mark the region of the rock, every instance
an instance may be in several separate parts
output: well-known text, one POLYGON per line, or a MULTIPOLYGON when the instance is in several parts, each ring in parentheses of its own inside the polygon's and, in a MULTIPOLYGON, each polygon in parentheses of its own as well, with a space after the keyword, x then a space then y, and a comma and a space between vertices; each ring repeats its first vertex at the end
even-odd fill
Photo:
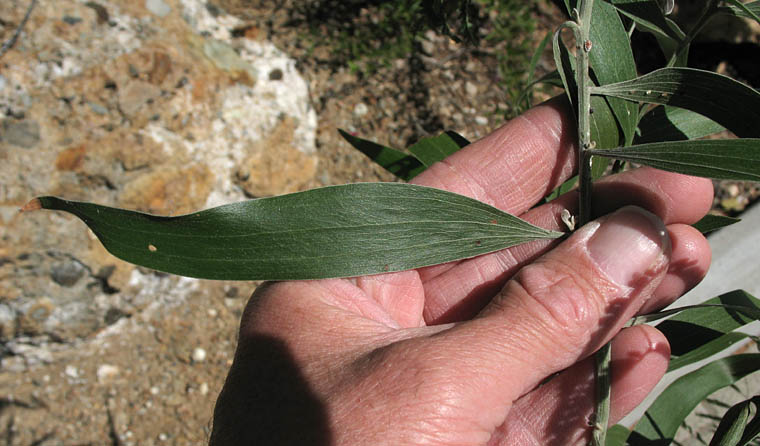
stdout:
POLYGON ((162 0, 145 0, 145 8, 149 11, 157 16, 162 18, 168 15, 171 11, 171 7, 162 0))
POLYGON ((170 167, 160 170, 147 173, 126 184, 119 200, 123 207, 162 215, 179 214, 197 211, 203 208, 213 185, 214 176, 206 165, 196 164, 185 167, 170 167))
POLYGON ((197 363, 204 362, 206 358, 207 354, 205 350, 200 347, 198 347, 193 350, 191 358, 193 362, 197 363))
POLYGON ((113 380, 120 372, 119 367, 109 364, 103 364, 97 367, 96 375, 98 382, 103 383, 107 383, 113 380))
POLYGON ((64 374, 70 378, 75 379, 79 377, 79 372, 77 368, 75 366, 71 365, 67 365, 64 370, 64 374))
POLYGON ((257 71, 252 65, 240 57, 240 56, 230 45, 220 41, 212 39, 208 39, 203 42, 203 54, 210 60, 220 69, 229 73, 236 81, 250 86, 254 84, 257 77, 257 71))
POLYGON ((279 81, 283 79, 283 72, 280 68, 276 68, 272 70, 269 73, 268 77, 270 81, 279 81))
POLYGON ((140 109, 145 105, 151 102, 160 96, 161 92, 160 88, 148 82, 137 80, 131 80, 123 88, 119 90, 119 108, 126 116, 131 117, 135 116, 140 109))
POLYGON ((36 121, 30 120, 24 120, 18 121, 11 119, 4 119, 2 122, 2 131, 0 138, 9 144, 24 148, 34 148, 40 141, 40 126, 36 121))
POLYGON ((315 177, 317 169, 317 159, 300 151, 293 146, 294 120, 286 117, 274 131, 266 139, 252 147, 250 156, 245 159, 237 173, 237 177, 244 190, 250 195, 256 197, 267 196, 298 191, 305 184, 315 177))
POLYGON ((71 260, 73 261, 67 261, 53 266, 51 273, 51 279, 58 284, 65 287, 73 287, 85 273, 85 269, 81 263, 71 260))

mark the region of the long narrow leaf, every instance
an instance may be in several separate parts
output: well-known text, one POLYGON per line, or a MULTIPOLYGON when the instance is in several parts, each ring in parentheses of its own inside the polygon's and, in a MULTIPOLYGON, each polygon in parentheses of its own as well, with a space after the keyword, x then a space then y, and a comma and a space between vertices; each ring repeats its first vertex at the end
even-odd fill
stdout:
POLYGON ((462 139, 455 140, 452 136, 447 133, 443 134, 433 137, 424 138, 408 148, 411 153, 427 167, 446 158, 470 143, 458 135, 462 139))
POLYGON ((562 233, 544 230, 474 199, 437 189, 398 183, 362 183, 328 187, 280 196, 231 204, 179 217, 162 217, 86 203, 68 201, 53 197, 38 198, 25 209, 38 207, 69 212, 83 220, 112 254, 124 260, 161 271, 192 277, 229 280, 273 280, 345 277, 404 270, 476 256, 533 240, 560 237, 562 233))
POLYGON ((622 148, 590 151, 594 155, 599 155, 638 163, 669 171, 685 174, 718 179, 760 181, 760 139, 744 138, 742 139, 681 141, 645 144, 622 148))
POLYGON ((709 118, 733 132, 740 137, 760 137, 760 92, 728 77, 707 71, 688 68, 663 68, 632 80, 593 88, 591 93, 637 101, 660 104, 667 104, 693 111, 709 118))
MULTIPOLYGON (((628 35, 617 11, 614 6, 604 1, 595 1, 593 7, 590 34, 592 48, 589 54, 590 63, 595 77, 600 85, 617 83, 633 79, 638 76, 628 35)), ((638 108, 636 104, 616 99, 610 99, 609 104, 623 132, 625 141, 628 145, 633 139, 635 132, 638 116, 638 108)))
POLYGON ((738 0, 728 0, 731 5, 718 9, 722 12, 746 18, 753 19, 760 22, 760 1, 751 2, 745 4, 738 0))
POLYGON ((727 336, 732 332, 756 320, 760 320, 760 300, 742 290, 735 290, 709 300, 700 305, 691 307, 688 311, 684 311, 657 325, 658 329, 667 337, 671 347, 672 358, 670 368, 672 370, 708 357, 728 347, 741 339, 734 335, 727 336))
POLYGON ((718 426, 710 443, 710 446, 739 446, 744 445, 745 430, 752 422, 750 421, 751 407, 753 404, 757 407, 760 402, 760 397, 756 396, 752 398, 741 402, 733 406, 726 412, 718 426))
POLYGON ((399 178, 408 181, 420 173, 425 170, 425 166, 416 158, 401 151, 375 143, 371 141, 351 135, 343 130, 339 129, 341 136, 355 148, 363 153, 379 165, 399 178))
POLYGON ((711 232, 724 227, 738 223, 741 219, 724 216, 708 214, 697 222, 692 225, 694 227, 704 234, 711 232))
POLYGON ((699 114, 683 108, 664 106, 659 106, 644 115, 639 123, 640 134, 635 138, 634 143, 639 144, 652 142, 673 141, 693 139, 697 139, 724 131, 724 127, 699 114))
POLYGON ((694 363, 704 360, 748 339, 749 335, 739 332, 730 332, 703 344, 686 353, 676 357, 672 357, 668 365, 667 372, 671 372, 694 363))
POLYGON ((733 384, 740 379, 760 369, 760 354, 743 354, 732 356, 714 361, 695 371, 681 377, 672 383, 655 401, 649 408, 628 439, 629 445, 668 445, 672 442, 679 427, 688 414, 705 398, 715 391, 733 384))
MULTIPOLYGON (((593 112, 590 117, 591 140, 595 142, 597 148, 612 148, 620 145, 620 131, 616 120, 607 98, 594 96, 590 99, 593 112)), ((554 34, 553 47, 555 64, 570 102, 575 110, 577 102, 577 85, 575 79, 575 61, 562 41, 559 31, 554 34)), ((597 158, 592 166, 592 174, 595 179, 602 175, 606 167, 606 161, 597 158)))
POLYGON ((663 10, 655 1, 651 0, 609 0, 621 13, 635 22, 639 27, 647 31, 662 37, 669 38, 675 41, 679 41, 682 37, 670 27, 672 26, 667 23, 663 10))

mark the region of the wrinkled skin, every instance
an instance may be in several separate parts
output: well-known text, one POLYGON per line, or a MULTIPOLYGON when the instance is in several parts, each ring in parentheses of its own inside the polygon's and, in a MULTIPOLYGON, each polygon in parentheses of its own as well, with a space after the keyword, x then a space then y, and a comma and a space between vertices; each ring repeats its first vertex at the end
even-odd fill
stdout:
MULTIPOLYGON (((668 341, 653 327, 621 328, 630 317, 666 306, 701 280, 708 269, 711 254, 705 238, 690 226, 709 210, 713 191, 710 181, 643 168, 605 178, 594 186, 595 220, 563 240, 534 242, 473 259, 411 271, 341 280, 268 283, 258 288, 242 316, 238 351, 215 410, 211 445, 585 445, 590 439, 593 404, 593 352, 612 340, 612 423, 618 420, 637 405, 665 373, 669 357, 668 341)), ((573 191, 551 203, 534 207, 537 201, 576 172, 574 128, 563 100, 554 100, 533 109, 418 176, 414 182, 474 197, 545 228, 565 230, 559 213, 566 208, 575 213, 577 197, 573 191)))

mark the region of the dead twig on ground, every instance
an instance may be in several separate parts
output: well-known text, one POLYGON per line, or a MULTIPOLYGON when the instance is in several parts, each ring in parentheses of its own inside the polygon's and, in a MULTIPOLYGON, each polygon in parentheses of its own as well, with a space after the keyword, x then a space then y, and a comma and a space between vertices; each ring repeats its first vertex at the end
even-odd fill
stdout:
POLYGON ((2 47, 0 47, 0 58, 15 44, 18 39, 32 12, 38 0, 32 0, 27 10, 25 15, 10 38, 3 43, 2 47))

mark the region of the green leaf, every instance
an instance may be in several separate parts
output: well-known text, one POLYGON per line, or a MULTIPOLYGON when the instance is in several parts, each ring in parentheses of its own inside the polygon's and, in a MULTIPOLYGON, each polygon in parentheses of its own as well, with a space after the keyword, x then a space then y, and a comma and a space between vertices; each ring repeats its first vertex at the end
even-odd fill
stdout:
POLYGON ((691 139, 697 139, 724 131, 724 127, 697 113, 682 108, 666 106, 658 106, 644 115, 639 123, 640 134, 635 138, 634 143, 639 144, 654 142, 684 140, 691 139))
POLYGON ((701 361, 721 352, 745 340, 749 337, 747 334, 739 332, 730 332, 703 344, 684 354, 676 357, 672 357, 668 365, 667 372, 671 372, 688 365, 701 361))
POLYGON ((751 435, 751 432, 746 432, 746 430, 757 418, 757 409, 755 412, 755 416, 750 422, 751 407, 753 404, 757 408, 760 403, 760 397, 756 396, 752 398, 741 402, 733 406, 726 412, 718 426, 710 443, 710 446, 740 446, 751 440, 752 438, 745 439, 745 432, 751 435))
POLYGON ((672 105, 693 111, 709 118, 741 137, 760 137, 760 92, 730 78, 708 71, 686 68, 663 68, 629 81, 592 88, 592 93, 643 102, 672 105))
MULTIPOLYGON (((607 98, 592 96, 591 101, 591 108, 593 112, 590 117, 591 140, 595 142, 597 148, 612 148, 620 145, 620 131, 607 98)), ((575 62, 561 39, 559 30, 554 36, 553 45, 555 64, 558 69, 559 74, 570 102, 573 106, 574 111, 577 107, 577 85, 575 79, 575 62)), ((594 161, 592 168, 593 179, 599 178, 606 168, 606 161, 594 161)))
POLYGON ((471 142, 463 136, 456 132, 454 131, 449 130, 445 131, 445 133, 449 137, 458 145, 460 149, 465 147, 471 144, 471 142))
MULTIPOLYGON (((756 320, 760 320, 760 300, 742 290, 735 290, 709 300, 698 306, 694 306, 660 323, 656 326, 670 341, 672 358, 669 371, 705 358, 726 348, 739 340, 736 335, 724 336, 756 320), (706 344, 714 342, 710 347, 706 344)), ((677 307, 671 311, 678 311, 677 307)))
POLYGON ((753 19, 760 22, 760 1, 751 2, 745 4, 738 0, 728 0, 728 2, 733 4, 726 7, 721 7, 718 11, 725 13, 745 18, 753 19))
POLYGON ((425 170, 425 166, 417 159, 401 151, 375 143, 371 141, 351 135, 343 130, 339 129, 341 136, 355 148, 363 153, 379 165, 399 178, 408 181, 420 173, 425 170))
POLYGON ((535 71, 537 65, 540 60, 542 55, 546 49, 552 38, 553 32, 549 31, 539 44, 536 49, 531 59, 528 70, 527 80, 529 84, 532 84, 535 71))
POLYGON ((681 377, 668 386, 649 408, 628 439, 630 445, 668 445, 672 442, 679 427, 688 414, 704 399, 715 391, 733 384, 740 379, 760 369, 760 354, 744 354, 732 356, 714 361, 695 371, 681 377))
POLYGON ((567 26, 563 25, 553 34, 553 56, 556 67, 569 101, 576 116, 577 116, 578 87, 575 78, 576 69, 574 60, 569 51, 562 40, 561 32, 567 26))
POLYGON ((718 215, 707 214, 698 222, 692 225, 694 227, 702 233, 705 234, 716 230, 739 222, 741 219, 718 215))
POLYGON ((745 138, 741 139, 680 141, 644 144, 614 149, 590 150, 591 155, 607 156, 614 158, 638 163, 669 171, 690 175, 719 179, 760 181, 760 139, 745 138))
POLYGON ((552 201, 574 188, 578 181, 578 177, 579 176, 575 175, 557 187, 538 204, 536 206, 552 201))
POLYGON ((44 197, 33 203, 45 208, 70 212, 84 221, 112 254, 126 261, 165 272, 197 278, 228 280, 280 280, 346 277, 411 269, 481 255, 533 240, 559 237, 564 234, 539 228, 477 200, 437 189, 398 183, 360 183, 322 188, 297 193, 236 203, 177 217, 162 217, 86 203, 68 201, 53 197, 44 197))
POLYGON ((464 140, 468 145, 469 143, 460 136, 459 142, 446 133, 437 136, 424 138, 408 148, 408 149, 417 159, 421 161, 426 168, 437 162, 440 162, 463 147, 460 143, 464 140))
MULTIPOLYGON (((592 20, 590 32, 590 39, 592 43, 592 48, 589 54, 590 64, 594 75, 599 85, 606 85, 634 79, 637 73, 628 35, 615 7, 605 1, 598 1, 593 4, 592 20)), ((609 104, 623 132, 626 144, 630 144, 635 134, 638 116, 638 106, 633 103, 610 98, 609 104)))
POLYGON ((607 432, 607 436, 605 446, 626 446, 626 441, 631 432, 629 429, 621 425, 617 424, 608 428, 607 432))
POLYGON ((656 36, 670 39, 677 42, 683 38, 683 33, 680 34, 673 29, 671 24, 668 23, 661 7, 654 0, 609 0, 621 13, 635 22, 639 28, 656 35, 656 36))

